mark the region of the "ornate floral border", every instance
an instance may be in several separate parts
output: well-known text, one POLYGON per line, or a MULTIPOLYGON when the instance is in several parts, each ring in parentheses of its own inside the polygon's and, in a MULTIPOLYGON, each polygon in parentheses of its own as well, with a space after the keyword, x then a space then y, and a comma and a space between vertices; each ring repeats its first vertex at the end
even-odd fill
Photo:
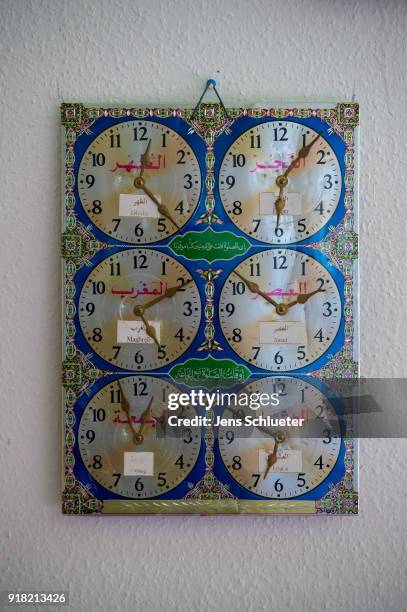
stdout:
MULTIPOLYGON (((205 212, 196 223, 223 223, 215 211, 214 172, 215 159, 213 149, 215 140, 237 117, 268 118, 303 118, 318 117, 330 124, 332 130, 342 137, 346 145, 345 166, 345 217, 339 225, 331 228, 323 240, 310 246, 323 252, 345 276, 344 305, 345 329, 345 346, 322 368, 311 375, 323 379, 358 377, 358 364, 354 359, 354 264, 358 256, 358 236, 354 221, 354 206, 356 173, 355 164, 355 130, 359 123, 359 105, 353 102, 339 104, 330 108, 235 108, 225 109, 219 104, 200 104, 196 112, 191 109, 114 107, 110 108, 90 107, 80 103, 65 103, 61 105, 61 122, 65 129, 64 210, 62 249, 64 280, 64 360, 62 370, 64 392, 64 469, 63 511, 68 514, 103 513, 104 502, 93 497, 88 489, 75 479, 73 450, 75 442, 74 431, 75 417, 73 409, 76 399, 98 379, 109 374, 94 367, 88 356, 78 351, 75 345, 74 305, 75 287, 73 279, 78 269, 87 264, 94 254, 109 245, 95 239, 90 225, 86 227, 79 222, 75 214, 74 175, 74 144, 81 133, 88 133, 93 123, 100 117, 158 118, 181 117, 206 141, 206 189, 205 212)), ((323 499, 315 503, 315 513, 357 513, 357 494, 354 490, 353 477, 355 467, 354 444, 349 432, 345 440, 345 476, 323 499)), ((202 504, 202 511, 209 513, 207 500, 231 500, 232 496, 225 486, 216 479, 213 473, 213 431, 209 428, 205 434, 206 449, 205 459, 206 471, 203 479, 191 488, 186 498, 202 504)), ((217 277, 217 271, 210 271, 214 277, 206 278, 205 341, 201 348, 209 350, 221 350, 213 335, 213 282, 217 277)), ((250 505, 236 500, 238 511, 249 512, 242 507, 253 507, 253 511, 277 512, 272 502, 261 502, 250 505)), ((305 506, 298 501, 298 512, 302 512, 305 506)), ((218 511, 231 512, 220 507, 218 511)), ((152 508, 158 505, 151 501, 152 508)))

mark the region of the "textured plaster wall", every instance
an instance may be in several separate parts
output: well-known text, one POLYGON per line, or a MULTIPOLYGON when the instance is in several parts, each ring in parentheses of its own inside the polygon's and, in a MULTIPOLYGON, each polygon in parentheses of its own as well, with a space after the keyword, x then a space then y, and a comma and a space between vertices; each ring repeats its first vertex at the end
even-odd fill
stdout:
POLYGON ((361 450, 361 512, 358 518, 218 517, 63 518, 59 509, 59 408, 60 328, 59 291, 60 146, 57 108, 62 99, 109 102, 194 104, 208 75, 215 77, 227 104, 251 103, 278 98, 307 99, 330 97, 349 99, 353 94, 362 106, 361 225, 361 327, 363 375, 402 376, 407 372, 406 279, 406 64, 407 3, 400 1, 314 0, 120 1, 0 0, 1 271, 0 554, 0 582, 3 589, 71 589, 72 610, 214 611, 221 610, 315 610, 400 611, 405 608, 406 536, 406 443, 402 441, 364 441, 361 450))

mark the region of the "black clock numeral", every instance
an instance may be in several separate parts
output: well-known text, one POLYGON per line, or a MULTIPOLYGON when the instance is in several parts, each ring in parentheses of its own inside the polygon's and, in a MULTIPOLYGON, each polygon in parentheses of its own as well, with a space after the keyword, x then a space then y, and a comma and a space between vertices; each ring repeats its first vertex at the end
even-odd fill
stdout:
POLYGON ((228 444, 231 444, 234 440, 234 432, 231 430, 227 431, 226 430, 225 437, 226 439, 228 444))
POLYGON ((179 287, 178 291, 184 291, 187 289, 183 288, 186 283, 186 280, 182 277, 178 277, 177 279, 177 283, 179 286, 179 287))
POLYGON ((157 228, 161 233, 166 231, 167 229, 166 223, 166 219, 164 218, 158 218, 158 223, 157 228))
POLYGON ((120 134, 111 134, 110 137, 110 147, 113 148, 120 148, 121 146, 121 139, 120 134))
POLYGON ((93 167, 97 167, 98 166, 100 167, 105 165, 105 160, 106 162, 105 155, 102 153, 92 153, 92 163, 93 167))
POLYGON ((113 276, 119 276, 121 275, 121 271, 120 262, 114 262, 110 263, 110 275, 113 276))
POLYGON ((192 302, 188 301, 185 301, 183 304, 185 310, 183 312, 183 316, 184 316, 188 317, 192 315, 193 312, 192 307, 192 302))
POLYGON ((322 215, 324 214, 324 210, 323 201, 320 201, 318 205, 314 208, 314 210, 319 212, 320 215, 322 215))
POLYGON ((178 158, 176 163, 179 165, 181 165, 186 164, 186 163, 185 159, 186 155, 184 150, 181 149, 177 151, 177 156, 178 158))
POLYGON ((91 211, 94 214, 101 214, 102 212, 102 204, 100 200, 94 200, 92 204, 93 207, 91 211))
POLYGON ((276 269, 288 269, 287 262, 287 257, 283 255, 278 255, 280 256, 273 256, 273 268, 276 269))
POLYGON ((235 184, 235 177, 232 175, 230 175, 226 177, 226 184, 227 184, 229 189, 233 188, 235 184))
POLYGON ((287 128, 283 127, 278 127, 273 129, 274 137, 274 141, 288 141, 288 138, 286 137, 287 133, 287 128))
POLYGON ((133 265, 135 269, 147 269, 148 267, 146 264, 147 259, 146 255, 142 254, 138 254, 140 255, 135 255, 133 259, 133 265))
POLYGON ((144 487, 144 484, 141 478, 137 478, 134 485, 137 492, 139 492, 143 491, 144 487))
POLYGON ((321 314, 326 317, 330 317, 332 314, 332 306, 330 302, 326 302, 322 305, 327 309, 321 314))
POLYGON ((332 180, 332 176, 330 174, 326 174, 324 177, 324 180, 323 185, 324 189, 331 189, 333 186, 332 180))
POLYGON ((94 455, 93 458, 93 463, 92 465, 93 469, 100 469, 103 467, 102 462, 102 457, 99 455, 94 455))
POLYGON ((320 291, 324 292, 325 290, 323 288, 325 284, 325 280, 323 278, 319 278, 315 281, 318 283, 319 283, 318 291, 320 291))
POLYGON ((133 393, 135 397, 142 396, 146 396, 148 395, 147 390, 147 383, 143 381, 138 381, 140 382, 135 382, 133 385, 133 393))
POLYGON ((330 444, 332 440, 332 432, 328 429, 324 429, 322 433, 324 434, 324 437, 322 441, 325 444, 330 444))
POLYGON ((232 338, 233 342, 237 342, 235 343, 241 342, 242 338, 242 330, 239 328, 234 328, 232 332, 232 338))
POLYGON ((253 359, 257 359, 258 356, 261 349, 261 347, 259 346, 252 346, 251 348, 253 352, 253 359))
POLYGON ((104 409, 102 408, 97 408, 99 409, 93 408, 91 408, 93 418, 93 422, 102 422, 104 421, 106 417, 106 413, 104 409))
POLYGON ((260 135, 251 135, 250 138, 250 148, 261 148, 261 142, 260 135))
POLYGON ((245 293, 246 289, 246 288, 245 284, 241 281, 237 282, 232 282, 232 291, 233 295, 242 295, 245 293))
POLYGON ((253 231, 256 233, 261 223, 261 219, 252 219, 253 227, 253 231))
POLYGON ((102 328, 97 327, 93 329, 93 333, 92 340, 95 342, 101 342, 103 338, 102 336, 101 329, 102 328))
POLYGON ((185 444, 189 444, 191 443, 193 439, 192 435, 192 431, 190 428, 186 428, 182 430, 183 441, 185 444))
POLYGON ((166 477, 167 473, 165 472, 159 472, 157 478, 157 483, 159 487, 162 487, 166 485, 167 481, 165 477, 166 477))
POLYGON ((284 230, 282 226, 276 226, 274 229, 274 233, 276 237, 281 238, 283 235, 284 234, 284 230))
POLYGON ((96 435, 94 430, 87 430, 85 435, 88 443, 92 443, 95 439, 96 435))
POLYGON ((140 237, 143 236, 144 232, 144 229, 141 223, 137 223, 134 230, 134 233, 136 237, 140 237))
POLYGON ((305 222, 306 220, 307 219, 303 218, 297 221, 297 229, 298 233, 302 233, 306 231, 306 226, 305 222))
POLYGON ((184 205, 183 201, 180 201, 177 206, 176 206, 174 210, 178 212, 182 215, 183 213, 184 215, 184 205))
POLYGON ((274 356, 274 361, 276 365, 280 365, 283 363, 284 359, 280 352, 281 351, 277 351, 274 356))
POLYGON ((111 389, 110 392, 110 403, 112 404, 117 403, 121 403, 121 392, 120 388, 116 389, 111 389))
POLYGON ((250 263, 250 273, 249 273, 251 277, 256 276, 260 276, 260 263, 250 263))
POLYGON ((184 460, 183 455, 179 455, 181 456, 175 461, 174 465, 176 465, 180 468, 178 469, 184 469, 184 460))
POLYGON ((93 314, 95 311, 95 304, 91 302, 87 302, 89 303, 86 303, 85 308, 88 315, 89 316, 93 315, 93 314))
POLYGON ((260 474, 257 474, 255 473, 250 476, 253 478, 253 487, 256 487, 258 483, 260 478, 260 474))
POLYGON ((157 355, 160 360, 164 359, 166 356, 166 350, 165 352, 166 345, 160 345, 160 347, 158 350, 157 355))
POLYGON ((286 388, 286 384, 282 382, 277 382, 279 383, 273 383, 273 392, 274 394, 278 392, 279 396, 287 396, 286 388))
POLYGON ((97 282, 92 282, 92 286, 93 292, 94 295, 99 294, 101 295, 104 294, 106 289, 105 284, 103 281, 99 281, 97 282))
POLYGON ((323 333, 322 329, 323 328, 319 329, 313 337, 313 338, 318 339, 319 342, 322 343, 324 338, 323 337, 323 333))
POLYGON ((188 189, 187 190, 191 189, 193 185, 192 180, 192 175, 190 174, 185 174, 184 177, 184 189, 188 189))
POLYGON ((232 211, 234 215, 238 215, 242 214, 242 202, 240 201, 234 201, 232 211))
POLYGON ((233 303, 227 303, 225 307, 225 309, 229 317, 232 316, 235 311, 235 307, 233 303))
POLYGON ((306 482, 304 478, 304 476, 307 474, 303 473, 298 473, 297 480, 297 485, 300 489, 301 488, 304 486, 305 486, 306 482))
POLYGON ((305 347, 305 345, 299 345, 297 348, 297 358, 298 360, 302 360, 305 359, 306 355, 306 352, 304 351, 305 347))
POLYGON ((325 157, 326 157, 326 153, 322 150, 318 150, 316 154, 319 155, 319 158, 316 163, 319 164, 326 164, 325 157))
POLYGON ((314 463, 314 465, 319 467, 320 470, 324 469, 323 468, 322 459, 322 455, 317 458, 317 459, 314 463))
POLYGON ((113 485, 115 487, 117 486, 122 475, 121 473, 113 473, 111 477, 115 479, 113 485))
POLYGON ((112 345, 112 351, 114 351, 113 359, 117 359, 118 356, 120 352, 122 347, 118 345, 114 345, 113 347, 112 345))
POLYGON ((242 467, 242 461, 241 457, 236 455, 236 456, 233 457, 232 468, 235 470, 240 470, 242 467))
MULTIPOLYGON (((133 133, 134 141, 146 141, 148 140, 147 135, 147 128, 144 126, 141 126, 133 128, 133 133)), ((165 139, 162 140, 165 142, 165 139)), ((162 146, 166 146, 165 144, 162 146)))
POLYGON ((179 342, 183 342, 184 338, 184 335, 183 328, 180 328, 176 333, 174 336, 174 338, 178 338, 179 342))
POLYGON ((88 188, 90 188, 94 185, 95 181, 95 176, 91 174, 87 174, 89 175, 86 175, 85 180, 88 188))
POLYGON ((244 167, 246 163, 246 158, 244 154, 233 154, 232 157, 233 163, 233 167, 244 167))
POLYGON ((113 231, 116 232, 121 222, 121 219, 117 218, 113 218, 112 221, 114 224, 114 226, 113 231))
POLYGON ((277 479, 274 484, 274 488, 277 493, 283 492, 284 486, 280 479, 277 479))
POLYGON ((136 352, 134 358, 135 363, 139 365, 143 363, 144 361, 144 357, 141 351, 140 350, 136 352))

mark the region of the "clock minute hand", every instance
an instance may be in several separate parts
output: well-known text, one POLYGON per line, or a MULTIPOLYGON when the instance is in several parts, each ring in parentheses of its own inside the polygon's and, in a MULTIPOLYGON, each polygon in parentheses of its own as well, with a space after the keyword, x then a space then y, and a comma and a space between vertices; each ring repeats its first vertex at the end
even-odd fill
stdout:
POLYGON ((151 191, 144 184, 139 186, 140 189, 145 192, 147 196, 151 198, 156 205, 159 213, 168 218, 171 223, 179 230, 179 226, 170 213, 167 207, 159 201, 151 191))
POLYGON ((132 433, 133 442, 138 445, 137 438, 138 433, 134 425, 130 412, 131 408, 129 403, 124 393, 123 387, 121 381, 119 381, 120 397, 121 402, 121 407, 126 414, 129 422, 129 426, 132 433))
POLYGON ((297 155, 291 162, 287 168, 284 173, 276 178, 276 183, 279 188, 279 194, 277 199, 275 203, 275 207, 277 215, 277 220, 276 225, 278 228, 281 213, 285 207, 284 189, 288 183, 288 179, 287 178, 289 174, 294 168, 300 159, 305 159, 309 154, 311 149, 314 144, 319 138, 323 132, 319 132, 314 138, 311 142, 303 146, 299 151, 297 155))
POLYGON ((247 279, 236 270, 232 271, 245 283, 248 288, 250 292, 260 295, 264 299, 271 304, 277 309, 279 304, 276 302, 269 296, 264 292, 260 290, 259 286, 254 282, 247 279))
POLYGON ((145 317, 143 312, 140 312, 139 315, 143 322, 144 323, 146 332, 149 337, 154 341, 158 348, 160 348, 160 344, 157 338, 155 328, 151 325, 150 325, 148 321, 145 317))
POLYGON ((182 289, 192 282, 192 278, 186 280, 182 285, 178 285, 171 287, 167 288, 163 294, 151 300, 144 305, 134 306, 134 314, 137 316, 141 316, 141 312, 143 315, 145 310, 160 302, 164 299, 173 297, 181 289, 182 289))

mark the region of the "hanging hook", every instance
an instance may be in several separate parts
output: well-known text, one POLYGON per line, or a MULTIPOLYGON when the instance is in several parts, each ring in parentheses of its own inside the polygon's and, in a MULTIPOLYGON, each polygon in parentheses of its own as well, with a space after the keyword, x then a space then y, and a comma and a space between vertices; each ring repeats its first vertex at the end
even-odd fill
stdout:
POLYGON ((225 116, 229 121, 229 117, 227 111, 221 98, 216 88, 216 80, 214 79, 209 79, 206 84, 206 86, 196 106, 195 107, 191 116, 191 120, 193 119, 208 89, 213 89, 225 114, 225 116))

